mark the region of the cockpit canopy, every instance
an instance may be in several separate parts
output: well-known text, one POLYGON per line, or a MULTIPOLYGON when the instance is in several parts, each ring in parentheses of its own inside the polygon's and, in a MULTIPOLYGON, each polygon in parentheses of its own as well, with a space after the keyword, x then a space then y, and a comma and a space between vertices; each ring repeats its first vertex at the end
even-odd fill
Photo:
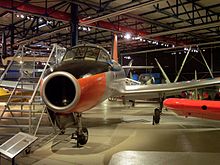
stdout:
POLYGON ((74 47, 67 51, 65 55, 64 56, 62 61, 79 60, 89 60, 93 61, 108 62, 108 63, 111 62, 110 54, 103 48, 96 45, 89 44, 85 44, 83 45, 79 45, 74 47))

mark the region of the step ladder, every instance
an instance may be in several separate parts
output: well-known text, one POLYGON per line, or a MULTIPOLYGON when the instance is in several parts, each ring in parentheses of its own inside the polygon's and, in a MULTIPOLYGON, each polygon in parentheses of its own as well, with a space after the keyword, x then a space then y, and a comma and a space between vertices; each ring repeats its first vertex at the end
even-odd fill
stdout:
POLYGON ((4 86, 3 85, 5 81, 10 82, 7 86, 13 87, 10 94, 5 102, 1 102, 2 107, 3 105, 3 110, 0 110, 0 128, 13 128, 17 131, 16 133, 20 131, 29 133, 30 134, 36 136, 39 128, 40 124, 43 125, 43 117, 46 117, 47 124, 48 126, 48 118, 54 129, 55 130, 53 123, 47 114, 47 110, 44 104, 40 95, 39 88, 41 82, 48 67, 50 67, 60 62, 66 50, 65 48, 61 47, 56 44, 54 44, 50 53, 48 53, 41 57, 47 57, 46 61, 40 61, 39 55, 42 53, 38 50, 32 50, 24 46, 20 46, 5 70, 0 79, 0 85, 4 86), (16 77, 10 74, 10 71, 17 68, 18 72, 16 73, 20 76, 16 77), (28 54, 26 54, 31 52, 31 57, 34 57, 27 60, 28 54), (43 67, 39 68, 39 63, 43 64, 43 67), (16 60, 20 58, 20 61, 16 60), (38 58, 38 61, 34 60, 38 58))

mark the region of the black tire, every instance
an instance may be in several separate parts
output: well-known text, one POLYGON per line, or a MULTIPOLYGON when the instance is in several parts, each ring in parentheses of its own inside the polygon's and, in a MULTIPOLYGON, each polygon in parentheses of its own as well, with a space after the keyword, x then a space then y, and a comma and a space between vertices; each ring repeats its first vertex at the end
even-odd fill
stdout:
POLYGON ((82 134, 78 135, 77 142, 77 143, 81 145, 85 145, 87 143, 88 139, 88 132, 87 128, 83 127, 82 130, 82 134))
POLYGON ((154 116, 153 119, 155 123, 155 124, 159 124, 160 120, 160 111, 157 107, 154 112, 154 116))

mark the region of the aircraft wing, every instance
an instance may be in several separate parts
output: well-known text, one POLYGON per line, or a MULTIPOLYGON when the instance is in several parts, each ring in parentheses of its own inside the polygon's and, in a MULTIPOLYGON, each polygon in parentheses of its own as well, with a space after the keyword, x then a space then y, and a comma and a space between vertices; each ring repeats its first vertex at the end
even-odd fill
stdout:
MULTIPOLYGON (((9 88, 15 88, 17 83, 17 81, 15 81, 3 80, 2 82, 1 80, 0 87, 9 88)), ((18 89, 21 88, 25 90, 32 91, 34 90, 34 85, 21 85, 23 86, 19 85, 17 87, 18 89)))
POLYGON ((8 96, 12 93, 10 91, 4 88, 0 88, 0 98, 3 97, 8 96))
POLYGON ((153 66, 134 66, 133 63, 133 58, 129 63, 129 64, 121 67, 124 69, 152 69, 155 67, 153 66))
POLYGON ((152 69, 155 67, 153 66, 131 66, 127 65, 129 66, 122 66, 123 69, 152 69))
POLYGON ((122 79, 115 83, 114 83, 112 87, 113 89, 116 93, 116 95, 123 96, 136 96, 146 98, 158 98, 158 96, 164 96, 162 95, 168 96, 177 95, 175 94, 180 94, 181 91, 192 90, 198 88, 203 88, 212 86, 216 86, 220 84, 220 77, 218 78, 210 79, 206 79, 187 81, 180 82, 165 84, 160 84, 140 85, 126 85, 123 81, 122 79))

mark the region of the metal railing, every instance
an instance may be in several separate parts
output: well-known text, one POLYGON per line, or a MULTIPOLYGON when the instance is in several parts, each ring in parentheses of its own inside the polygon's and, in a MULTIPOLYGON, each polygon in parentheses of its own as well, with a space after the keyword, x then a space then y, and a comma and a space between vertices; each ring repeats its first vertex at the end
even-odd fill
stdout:
MULTIPOLYGON (((34 85, 33 86, 33 91, 30 97, 30 94, 29 97, 29 101, 25 103, 25 104, 29 106, 29 112, 28 116, 29 118, 28 123, 29 127, 29 134, 34 134, 32 135, 36 136, 38 130, 44 113, 45 111, 45 106, 43 106, 39 119, 37 122, 35 130, 33 130, 32 115, 34 108, 36 104, 35 104, 37 93, 39 93, 39 88, 40 84, 44 77, 44 75, 49 65, 49 67, 59 62, 66 49, 57 45, 58 44, 54 44, 43 69, 38 79, 34 85), (59 59, 56 58, 61 58, 59 59)), ((0 121, 7 109, 10 112, 12 117, 14 116, 10 108, 13 96, 16 94, 16 90, 18 89, 21 91, 26 91, 25 87, 26 88, 23 84, 22 85, 23 81, 22 79, 24 75, 24 71, 23 60, 22 62, 24 54, 25 56, 26 50, 25 52, 26 49, 24 45, 21 46, 20 45, 16 53, 11 60, 9 64, 0 78, 0 84, 3 82, 5 77, 13 63, 13 62, 18 55, 21 55, 21 61, 20 70, 21 74, 18 80, 15 84, 14 88, 11 93, 5 105, 5 107, 0 117, 0 121)), ((33 66, 33 72, 36 70, 35 66, 33 66)), ((33 77, 28 77, 31 78, 36 78, 34 75, 36 74, 32 74, 33 77)), ((14 119, 17 125, 18 123, 18 122, 14 117, 14 119)), ((33 64, 37 61, 33 60, 33 64)), ((21 112, 22 110, 22 104, 20 104, 21 106, 21 112)), ((53 127, 54 127, 52 122, 50 121, 53 127)), ((14 105, 17 103, 13 104, 14 105)))

